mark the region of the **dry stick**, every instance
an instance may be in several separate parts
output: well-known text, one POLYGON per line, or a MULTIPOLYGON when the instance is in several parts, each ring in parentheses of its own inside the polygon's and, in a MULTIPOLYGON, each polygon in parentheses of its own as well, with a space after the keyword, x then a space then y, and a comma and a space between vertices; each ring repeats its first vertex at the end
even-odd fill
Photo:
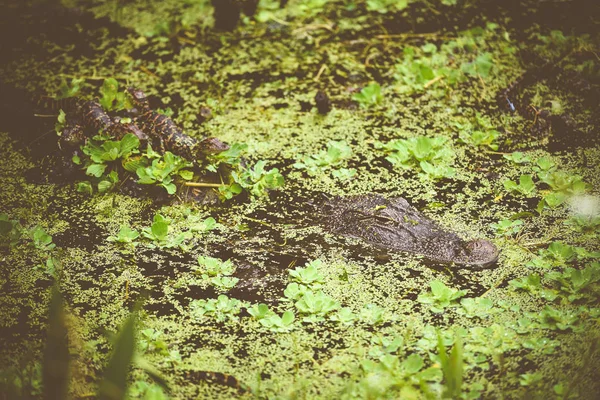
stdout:
POLYGON ((198 182, 184 182, 184 186, 195 187, 209 187, 218 188, 227 185, 221 184, 212 183, 198 182))
POLYGON ((444 79, 444 75, 441 75, 437 77, 433 79, 432 79, 424 84, 424 88, 427 88, 437 82, 443 79, 444 79))
POLYGON ((318 82, 323 72, 328 68, 326 64, 323 64, 317 74, 313 80, 316 82, 318 82))

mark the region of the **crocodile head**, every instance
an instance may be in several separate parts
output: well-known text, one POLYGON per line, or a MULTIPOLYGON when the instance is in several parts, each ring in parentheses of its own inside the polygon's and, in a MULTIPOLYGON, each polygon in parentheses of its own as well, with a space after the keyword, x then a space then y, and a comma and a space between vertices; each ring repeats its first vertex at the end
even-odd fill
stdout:
POLYGON ((127 87, 127 91, 130 95, 133 106, 139 111, 137 112, 142 112, 146 111, 150 109, 149 102, 148 98, 142 90, 131 87, 127 87))
POLYGON ((228 145, 219 139, 215 137, 209 137, 200 141, 198 148, 198 155, 200 158, 204 158, 209 155, 217 154, 229 149, 229 145, 228 145))
POLYGON ((484 239, 477 239, 465 243, 464 248, 465 251, 461 258, 460 263, 462 263, 470 266, 483 268, 492 266, 493 264, 497 262, 499 255, 499 251, 493 243, 484 239))

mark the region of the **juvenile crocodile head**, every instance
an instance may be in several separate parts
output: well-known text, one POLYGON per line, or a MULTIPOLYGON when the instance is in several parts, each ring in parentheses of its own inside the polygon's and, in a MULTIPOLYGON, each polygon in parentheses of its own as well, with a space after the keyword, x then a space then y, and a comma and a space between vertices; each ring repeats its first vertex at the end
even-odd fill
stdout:
POLYGON ((322 210, 326 227, 337 234, 360 239, 370 244, 389 251, 409 252, 422 255, 427 259, 437 262, 449 263, 476 268, 488 267, 494 264, 499 254, 496 246, 489 241, 482 239, 466 241, 453 232, 445 230, 413 207, 403 198, 386 198, 378 194, 368 194, 359 196, 337 197, 325 201, 322 210))
POLYGON ((454 262, 467 265, 474 267, 478 267, 483 268, 491 266, 498 261, 499 252, 496 246, 488 240, 482 239, 477 239, 465 243, 463 247, 464 251, 454 262))

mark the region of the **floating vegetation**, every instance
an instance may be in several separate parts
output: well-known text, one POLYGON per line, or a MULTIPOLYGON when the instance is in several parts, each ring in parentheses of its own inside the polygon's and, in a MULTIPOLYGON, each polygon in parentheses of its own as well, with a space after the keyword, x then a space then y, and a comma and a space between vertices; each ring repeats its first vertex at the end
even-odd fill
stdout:
POLYGON ((427 399, 526 398, 595 399, 600 391, 600 373, 596 365, 600 332, 600 192, 598 26, 600 7, 581 0, 496 2, 451 0, 327 0, 47 1, 25 0, 4 6, 0 21, 0 183, 0 393, 7 399, 74 398, 130 399, 246 398, 269 399, 427 399))

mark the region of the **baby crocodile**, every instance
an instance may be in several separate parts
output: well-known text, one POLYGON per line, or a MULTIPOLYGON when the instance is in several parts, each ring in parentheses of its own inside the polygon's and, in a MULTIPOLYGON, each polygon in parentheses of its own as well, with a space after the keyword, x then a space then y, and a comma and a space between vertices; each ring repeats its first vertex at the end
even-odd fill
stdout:
POLYGON ((134 106, 138 108, 139 116, 135 117, 135 122, 143 132, 147 133, 151 138, 158 142, 159 146, 162 151, 166 150, 192 161, 200 159, 204 159, 209 155, 219 153, 228 149, 230 147, 215 137, 209 137, 202 140, 199 140, 183 133, 170 117, 159 113, 151 109, 147 97, 141 90, 137 89, 129 88, 128 91, 131 95, 134 106))
POLYGON ((407 252, 423 255, 429 260, 445 263, 452 263, 473 267, 487 267, 493 265, 497 260, 499 253, 498 249, 490 241, 481 239, 465 241, 456 234, 444 230, 421 214, 404 199, 399 197, 387 199, 379 194, 368 194, 359 196, 337 197, 326 201, 322 207, 326 227, 335 233, 350 237, 358 238, 368 243, 387 250, 407 252))

